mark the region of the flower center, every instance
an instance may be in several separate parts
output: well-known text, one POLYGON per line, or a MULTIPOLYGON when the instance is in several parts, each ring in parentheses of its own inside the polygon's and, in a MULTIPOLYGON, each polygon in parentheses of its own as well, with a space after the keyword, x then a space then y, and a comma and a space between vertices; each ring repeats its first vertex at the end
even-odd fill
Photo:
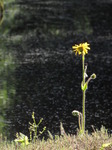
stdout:
POLYGON ((83 47, 81 47, 83 46, 79 47, 79 51, 82 52, 83 52, 83 47))

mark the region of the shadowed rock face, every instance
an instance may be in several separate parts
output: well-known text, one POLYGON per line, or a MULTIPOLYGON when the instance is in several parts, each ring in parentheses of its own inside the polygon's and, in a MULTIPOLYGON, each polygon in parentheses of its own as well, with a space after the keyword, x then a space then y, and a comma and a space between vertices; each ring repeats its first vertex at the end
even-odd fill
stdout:
POLYGON ((16 61, 18 67, 16 67, 14 76, 16 93, 13 104, 7 111, 7 117, 11 122, 10 126, 11 138, 17 132, 28 133, 28 122, 31 121, 31 115, 32 111, 35 111, 37 121, 42 117, 44 120, 41 127, 45 126, 54 134, 59 134, 59 124, 62 120, 66 132, 71 133, 75 133, 77 126, 77 118, 74 118, 71 113, 75 109, 81 111, 82 96, 80 86, 81 80, 81 58, 74 55, 71 48, 73 44, 88 41, 91 46, 91 51, 86 57, 86 61, 88 64, 88 76, 95 72, 97 76, 97 79, 90 83, 87 93, 86 106, 86 126, 91 132, 91 125, 95 125, 98 129, 101 125, 105 125, 107 128, 111 128, 111 121, 112 112, 111 107, 112 103, 111 99, 112 95, 111 85, 112 79, 111 75, 112 71, 111 67, 112 59, 111 55, 112 39, 111 30, 112 32, 112 22, 110 13, 112 4, 104 1, 82 1, 84 2, 71 0, 69 1, 43 1, 45 2, 35 1, 36 2, 17 0, 21 11, 15 17, 16 23, 15 27, 11 29, 11 34, 21 35, 21 39, 18 43, 13 41, 16 61))
POLYGON ((11 30, 11 34, 13 33, 21 35, 21 42, 16 43, 15 49, 16 57, 19 63, 40 62, 45 62, 49 59, 53 59, 55 56, 56 58, 61 57, 65 57, 62 55, 70 55, 71 46, 75 43, 79 43, 84 41, 88 41, 90 43, 97 41, 103 40, 108 38, 111 39, 112 24, 111 17, 110 12, 111 14, 111 0, 109 4, 103 1, 103 2, 98 0, 94 1, 83 0, 85 1, 76 1, 72 0, 68 1, 64 0, 60 2, 61 1, 49 1, 47 0, 43 2, 39 1, 33 1, 35 2, 18 0, 17 2, 20 6, 20 11, 15 17, 15 26, 11 30))

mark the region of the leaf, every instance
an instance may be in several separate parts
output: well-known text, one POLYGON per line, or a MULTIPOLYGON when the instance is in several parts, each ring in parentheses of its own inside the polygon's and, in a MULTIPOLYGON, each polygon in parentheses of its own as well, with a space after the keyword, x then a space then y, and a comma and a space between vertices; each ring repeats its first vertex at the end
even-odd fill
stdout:
POLYGON ((53 136, 49 130, 47 131, 50 139, 53 140, 53 136))
POLYGON ((106 143, 101 145, 103 146, 99 149, 101 150, 105 150, 103 149, 106 148, 112 145, 112 143, 106 143))
POLYGON ((104 148, 108 147, 112 145, 112 143, 105 143, 107 144, 103 144, 102 147, 104 148))
POLYGON ((28 137, 25 135, 21 133, 20 132, 17 138, 18 139, 13 140, 17 143, 19 143, 23 146, 31 144, 29 142, 29 141, 28 137))
POLYGON ((86 82, 83 86, 83 82, 82 81, 81 86, 82 91, 86 91, 88 87, 88 84, 86 82))

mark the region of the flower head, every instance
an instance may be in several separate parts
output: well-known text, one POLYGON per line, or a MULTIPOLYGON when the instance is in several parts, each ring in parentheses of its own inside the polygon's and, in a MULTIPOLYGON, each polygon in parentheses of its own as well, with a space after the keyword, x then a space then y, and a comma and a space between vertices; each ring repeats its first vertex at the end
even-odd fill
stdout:
POLYGON ((77 54, 81 55, 79 54, 84 54, 84 55, 88 53, 88 50, 90 50, 90 46, 89 48, 90 43, 89 45, 86 41, 85 43, 81 43, 78 45, 72 46, 73 50, 77 56, 77 54))

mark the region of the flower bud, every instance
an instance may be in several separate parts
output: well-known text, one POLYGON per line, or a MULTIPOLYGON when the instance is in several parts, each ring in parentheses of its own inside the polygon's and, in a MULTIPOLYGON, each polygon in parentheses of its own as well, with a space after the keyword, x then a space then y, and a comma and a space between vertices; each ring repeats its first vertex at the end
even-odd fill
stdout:
POLYGON ((94 73, 91 75, 91 79, 95 79, 96 78, 96 74, 94 73))
POLYGON ((72 110, 72 115, 75 116, 79 116, 80 112, 76 110, 74 110, 73 112, 72 110))

